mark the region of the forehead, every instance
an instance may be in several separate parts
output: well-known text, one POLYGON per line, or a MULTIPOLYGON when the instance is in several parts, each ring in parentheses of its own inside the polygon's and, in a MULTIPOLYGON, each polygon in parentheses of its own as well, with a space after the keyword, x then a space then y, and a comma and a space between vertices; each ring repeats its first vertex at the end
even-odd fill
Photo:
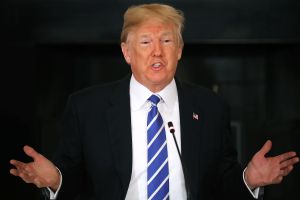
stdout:
POLYGON ((137 37, 150 36, 154 35, 155 36, 174 35, 175 33, 175 28, 174 24, 170 23, 164 23, 157 20, 148 20, 137 26, 132 29, 132 31, 130 31, 128 36, 131 37, 137 37))

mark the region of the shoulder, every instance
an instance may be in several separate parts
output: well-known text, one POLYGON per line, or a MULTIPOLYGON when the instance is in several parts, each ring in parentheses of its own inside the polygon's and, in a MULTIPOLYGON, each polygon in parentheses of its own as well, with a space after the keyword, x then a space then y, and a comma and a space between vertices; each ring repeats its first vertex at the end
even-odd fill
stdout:
POLYGON ((107 102, 117 94, 120 94, 119 97, 122 98, 121 93, 129 90, 129 80, 130 80, 127 76, 126 78, 119 80, 103 84, 96 85, 85 88, 75 92, 70 95, 68 101, 77 104, 99 104, 107 102))
POLYGON ((179 94, 186 96, 192 100, 196 102, 200 102, 200 103, 205 105, 209 105, 214 104, 212 105, 220 104, 225 105, 227 104, 226 101, 223 96, 217 93, 206 87, 201 86, 191 83, 181 81, 177 81, 177 85, 179 93, 179 94))

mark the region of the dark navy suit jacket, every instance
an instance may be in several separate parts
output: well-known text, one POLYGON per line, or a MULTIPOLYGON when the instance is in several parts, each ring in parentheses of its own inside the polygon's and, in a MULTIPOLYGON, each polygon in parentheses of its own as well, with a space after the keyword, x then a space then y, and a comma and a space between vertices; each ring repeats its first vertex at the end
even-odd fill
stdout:
MULTIPOLYGON (((130 181, 132 169, 132 150, 130 104, 129 89, 130 78, 128 77, 123 80, 105 85, 92 87, 71 95, 68 101, 64 115, 61 141, 54 162, 61 171, 63 176, 62 187, 57 199, 108 200, 120 200, 125 198, 130 181)), ((230 134, 228 112, 224 101, 210 90, 176 81, 178 91, 181 129, 181 145, 183 161, 186 167, 188 180, 193 200, 232 199, 253 199, 243 182, 242 177, 242 170, 236 159, 236 152, 231 142, 232 138, 230 134), (194 118, 193 114, 198 115, 198 119, 194 118)))

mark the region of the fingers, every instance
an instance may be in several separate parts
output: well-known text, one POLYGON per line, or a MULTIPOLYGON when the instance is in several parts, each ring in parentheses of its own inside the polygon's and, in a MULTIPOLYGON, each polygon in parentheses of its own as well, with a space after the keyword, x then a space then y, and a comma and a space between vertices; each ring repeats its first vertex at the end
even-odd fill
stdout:
POLYGON ((10 174, 20 177, 24 182, 28 183, 32 183, 36 185, 37 187, 41 187, 42 186, 39 180, 33 170, 28 164, 16 160, 12 160, 9 162, 17 168, 13 169, 10 169, 10 174))
POLYGON ((268 153, 271 149, 272 148, 272 144, 271 140, 267 140, 266 142, 260 150, 261 151, 258 151, 264 155, 268 153))
MULTIPOLYGON (((283 169, 287 167, 292 166, 297 163, 299 162, 299 158, 297 157, 285 157, 283 161, 280 162, 280 168, 283 169)), ((290 154, 293 155, 295 154, 290 154)))
POLYGON ((286 176, 293 170, 293 166, 291 166, 293 165, 289 166, 281 170, 281 174, 282 176, 286 176))
POLYGON ((294 168, 293 165, 299 162, 299 158, 297 157, 293 157, 295 158, 292 158, 283 162, 280 164, 281 174, 283 176, 287 176, 293 169, 294 168))
POLYGON ((11 169, 10 172, 12 175, 19 176, 22 174, 31 175, 33 172, 33 170, 31 166, 29 165, 31 164, 27 164, 20 161, 15 160, 11 160, 10 163, 16 167, 16 169, 11 169))
POLYGON ((25 145, 24 148, 23 147, 25 153, 32 158, 33 158, 34 161, 40 154, 31 147, 27 145, 25 145))
POLYGON ((19 176, 19 174, 17 170, 15 169, 10 169, 10 174, 14 175, 15 176, 19 176))
POLYGON ((10 164, 14 165, 17 169, 17 170, 22 171, 23 171, 26 165, 26 164, 20 161, 14 160, 10 160, 10 164))
POLYGON ((16 167, 16 169, 12 169, 11 168, 10 173, 16 176, 21 176, 19 175, 25 172, 28 171, 28 168, 26 164, 20 161, 15 160, 11 160, 10 163, 16 167))
POLYGON ((275 184, 279 184, 278 183, 282 182, 284 176, 287 176, 293 169, 294 168, 293 165, 299 162, 299 158, 294 156, 296 156, 296 153, 294 152, 290 152, 280 155, 281 157, 281 159, 286 159, 280 163, 280 170, 277 177, 273 180, 274 185, 275 184))
POLYGON ((296 153, 294 152, 289 152, 281 154, 277 156, 276 157, 280 160, 278 161, 283 162, 296 156, 296 153))
POLYGON ((20 177, 22 179, 23 179, 24 182, 29 183, 33 183, 34 177, 33 173, 29 172, 28 173, 25 169, 21 168, 19 169, 12 169, 10 170, 10 174, 12 174, 12 175, 20 177))

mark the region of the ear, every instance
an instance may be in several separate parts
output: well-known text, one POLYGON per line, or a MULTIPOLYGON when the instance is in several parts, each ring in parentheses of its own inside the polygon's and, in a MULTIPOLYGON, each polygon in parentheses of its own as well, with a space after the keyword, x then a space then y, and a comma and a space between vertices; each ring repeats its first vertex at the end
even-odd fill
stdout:
POLYGON ((179 47, 178 50, 177 55, 178 61, 181 59, 183 47, 179 47))
POLYGON ((121 45, 122 52, 125 59, 128 64, 130 64, 130 60, 129 45, 126 43, 122 42, 121 45))

